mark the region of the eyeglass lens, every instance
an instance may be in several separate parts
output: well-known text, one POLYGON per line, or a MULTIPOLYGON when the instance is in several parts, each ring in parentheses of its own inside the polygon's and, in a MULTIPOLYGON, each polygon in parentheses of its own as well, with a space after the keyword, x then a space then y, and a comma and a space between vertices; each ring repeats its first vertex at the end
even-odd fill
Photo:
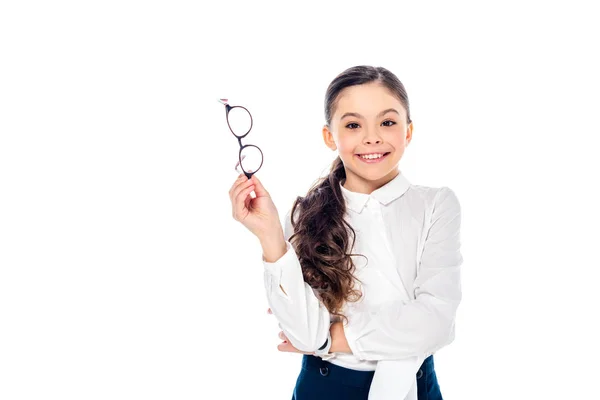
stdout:
POLYGON ((241 137, 247 134, 251 128, 252 123, 251 121, 251 117, 247 110, 241 107, 234 107, 229 110, 228 119, 229 125, 232 131, 237 137, 241 137))
POLYGON ((242 149, 241 154, 241 166, 245 172, 255 172, 261 167, 262 159, 262 154, 256 146, 252 145, 248 145, 242 149))

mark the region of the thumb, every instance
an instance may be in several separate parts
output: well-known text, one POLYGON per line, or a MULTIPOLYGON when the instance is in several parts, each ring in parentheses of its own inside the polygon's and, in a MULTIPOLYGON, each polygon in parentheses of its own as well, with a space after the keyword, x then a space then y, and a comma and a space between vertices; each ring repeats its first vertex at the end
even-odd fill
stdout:
POLYGON ((251 179, 255 184, 255 186, 254 191, 257 196, 265 196, 270 197, 270 196, 268 192, 264 187, 261 182, 256 175, 252 175, 251 179))

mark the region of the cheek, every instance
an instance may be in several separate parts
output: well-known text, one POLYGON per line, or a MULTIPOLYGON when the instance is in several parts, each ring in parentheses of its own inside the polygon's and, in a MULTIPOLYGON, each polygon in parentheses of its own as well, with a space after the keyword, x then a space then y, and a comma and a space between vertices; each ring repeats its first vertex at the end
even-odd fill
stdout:
POLYGON ((347 154, 352 155, 356 149, 358 144, 353 142, 354 141, 346 140, 342 140, 338 142, 338 151, 342 154, 347 154))
POLYGON ((392 136, 390 136, 388 142, 397 150, 404 149, 406 146, 406 141, 403 132, 400 131, 398 132, 392 136))
POLYGON ((354 151, 355 147, 353 146, 340 146, 339 149, 342 154, 350 155, 354 154, 354 151))

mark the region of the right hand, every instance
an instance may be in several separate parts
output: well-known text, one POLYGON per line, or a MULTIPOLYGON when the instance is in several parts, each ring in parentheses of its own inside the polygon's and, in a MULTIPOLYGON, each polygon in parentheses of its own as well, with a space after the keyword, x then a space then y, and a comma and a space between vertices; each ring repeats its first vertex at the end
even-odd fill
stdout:
POLYGON ((232 205, 232 210, 233 218, 241 223, 262 241, 280 234, 283 232, 277 209, 270 196, 258 178, 254 174, 249 180, 244 174, 240 174, 229 191, 229 194, 232 205), (256 195, 254 199, 250 195, 253 190, 256 195))

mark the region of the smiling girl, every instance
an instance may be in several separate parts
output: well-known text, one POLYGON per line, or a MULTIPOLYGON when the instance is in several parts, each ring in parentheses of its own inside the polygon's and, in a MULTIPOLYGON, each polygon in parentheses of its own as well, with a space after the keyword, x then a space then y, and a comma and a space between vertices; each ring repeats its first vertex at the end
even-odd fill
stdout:
POLYGON ((461 207, 455 192, 446 186, 432 187, 412 184, 398 166, 412 138, 413 128, 407 94, 403 85, 394 74, 382 67, 357 66, 345 70, 331 82, 325 96, 325 124, 322 131, 325 146, 338 153, 328 175, 316 181, 304 197, 298 197, 286 215, 284 226, 269 194, 255 174, 249 179, 241 174, 229 191, 234 217, 256 235, 262 245, 265 286, 270 309, 282 328, 279 350, 303 353, 301 367, 292 396, 294 400, 345 399, 349 400, 442 399, 434 367, 433 354, 453 341, 455 315, 461 299, 460 268, 463 261, 460 250, 461 207))

